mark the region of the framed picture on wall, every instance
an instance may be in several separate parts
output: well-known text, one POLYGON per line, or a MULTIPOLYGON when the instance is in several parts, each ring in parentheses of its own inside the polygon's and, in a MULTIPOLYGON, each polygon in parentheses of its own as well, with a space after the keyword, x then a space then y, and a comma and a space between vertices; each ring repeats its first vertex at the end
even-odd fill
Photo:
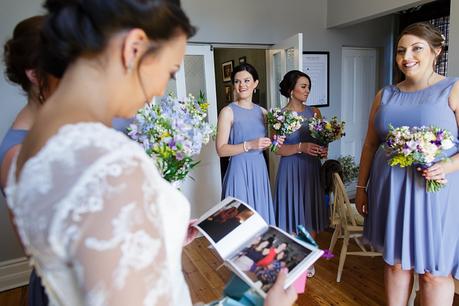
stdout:
POLYGON ((247 62, 246 57, 247 56, 241 56, 243 57, 239 57, 239 64, 246 63, 247 62))
POLYGON ((325 107, 329 106, 329 52, 325 51, 304 51, 303 54, 303 70, 311 79, 311 90, 306 104, 311 106, 320 107, 325 107))
POLYGON ((234 63, 233 60, 229 60, 231 61, 224 62, 222 65, 222 69, 223 79, 224 82, 229 81, 231 81, 231 74, 233 70, 234 63))
POLYGON ((224 88, 225 98, 225 102, 228 103, 232 102, 232 86, 230 85, 225 85, 224 88))

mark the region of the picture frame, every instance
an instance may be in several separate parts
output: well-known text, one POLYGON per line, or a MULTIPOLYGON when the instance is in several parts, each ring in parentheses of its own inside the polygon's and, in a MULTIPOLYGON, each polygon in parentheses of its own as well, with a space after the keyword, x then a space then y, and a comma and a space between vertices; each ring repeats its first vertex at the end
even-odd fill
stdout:
POLYGON ((241 56, 243 57, 239 57, 239 64, 246 63, 247 61, 246 56, 241 56))
POLYGON ((230 85, 225 85, 224 88, 225 102, 228 103, 232 102, 232 86, 230 85))
POLYGON ((232 60, 231 60, 223 63, 222 64, 222 70, 223 80, 224 82, 231 81, 231 76, 233 69, 234 65, 234 61, 232 60))
POLYGON ((306 104, 310 106, 319 107, 326 107, 330 106, 329 99, 329 51, 304 51, 302 56, 303 62, 303 72, 307 74, 311 79, 311 90, 306 104))

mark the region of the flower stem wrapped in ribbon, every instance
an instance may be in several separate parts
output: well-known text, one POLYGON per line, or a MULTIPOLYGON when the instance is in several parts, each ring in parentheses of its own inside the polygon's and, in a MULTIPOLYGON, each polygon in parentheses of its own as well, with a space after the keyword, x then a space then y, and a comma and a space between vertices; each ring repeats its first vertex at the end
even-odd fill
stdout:
POLYGON ((297 112, 286 110, 283 111, 279 108, 273 108, 267 113, 267 118, 268 126, 275 132, 274 139, 270 147, 271 152, 275 152, 280 148, 277 140, 278 136, 287 136, 299 129, 304 120, 302 116, 298 115, 297 112))
POLYGON ((128 135, 134 140, 142 144, 147 154, 155 159, 158 168, 164 179, 173 183, 183 181, 188 174, 200 161, 194 161, 193 156, 199 154, 203 145, 207 144, 212 136, 215 135, 215 127, 210 124, 206 121, 208 104, 202 92, 197 99, 190 95, 184 99, 180 100, 171 94, 162 98, 158 104, 148 104, 138 111, 133 122, 128 129, 128 135))
POLYGON ((319 144, 322 146, 326 146, 330 143, 341 138, 341 137, 345 136, 344 128, 346 123, 343 121, 339 121, 335 115, 332 119, 328 120, 325 118, 319 118, 315 115, 308 120, 308 127, 312 137, 318 140, 319 144))
MULTIPOLYGON (((452 135, 446 130, 431 126, 412 127, 404 126, 395 128, 389 124, 389 129, 384 146, 386 153, 389 157, 389 165, 393 167, 397 166, 402 167, 414 166, 426 169, 432 165, 437 157, 441 156, 443 151, 454 147, 455 141, 452 135)), ((427 192, 437 192, 445 185, 435 180, 426 180, 426 188, 427 192)))

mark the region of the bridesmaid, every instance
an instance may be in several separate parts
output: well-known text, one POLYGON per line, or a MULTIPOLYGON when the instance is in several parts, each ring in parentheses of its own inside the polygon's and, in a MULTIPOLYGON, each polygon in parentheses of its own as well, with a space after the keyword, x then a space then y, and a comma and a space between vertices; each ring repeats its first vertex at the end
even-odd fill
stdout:
POLYGON ((252 65, 245 63, 234 68, 231 78, 237 98, 235 102, 223 108, 219 114, 216 147, 217 152, 220 157, 230 156, 229 164, 223 180, 222 197, 232 196, 241 200, 252 206, 269 224, 274 224, 274 212, 267 167, 262 151, 270 146, 271 140, 267 137, 266 120, 266 110, 252 102, 252 96, 259 82, 258 73, 252 65))
POLYGON ((326 147, 319 146, 309 133, 306 120, 314 115, 321 117, 319 109, 304 105, 308 97, 311 86, 311 81, 309 75, 297 70, 293 70, 288 72, 280 83, 280 93, 289 99, 284 110, 294 111, 306 119, 300 129, 287 136, 283 146, 275 153, 281 156, 276 181, 275 200, 276 221, 279 227, 288 232, 295 232, 298 224, 304 225, 315 239, 318 232, 328 228, 328 211, 324 203, 324 194, 320 184, 320 157, 326 157, 328 152, 326 147))
MULTIPOLYGON (((58 80, 48 75, 39 68, 40 64, 39 59, 40 31, 44 21, 44 16, 33 16, 22 21, 17 24, 13 32, 13 36, 5 43, 4 48, 5 75, 10 82, 19 85, 23 90, 27 97, 27 103, 18 114, 11 127, 7 132, 0 146, 0 188, 3 194, 6 185, 7 175, 11 165, 13 158, 19 151, 22 143, 28 132, 35 120, 36 115, 43 105, 48 96, 55 90, 58 80)), ((28 298, 28 305, 35 306, 48 305, 48 298, 44 290, 39 277, 33 269, 29 279, 28 298)))
POLYGON ((435 72, 436 63, 443 51, 445 40, 441 33, 429 23, 415 23, 405 28, 397 39, 395 65, 405 78, 402 82, 384 87, 375 97, 370 114, 367 133, 360 161, 360 169, 356 194, 356 205, 359 212, 365 216, 364 236, 377 250, 382 252, 385 263, 384 274, 386 296, 388 305, 406 305, 411 291, 413 276, 413 271, 419 275, 420 295, 420 305, 452 305, 454 298, 454 278, 459 280, 459 235, 457 219, 459 215, 458 195, 459 177, 459 152, 457 146, 442 153, 450 158, 436 163, 421 173, 414 167, 390 167, 384 149, 381 145, 385 140, 390 125, 395 127, 406 126, 435 126, 449 131, 457 141, 459 132, 459 78, 447 78, 435 72), (426 192, 425 178, 447 183, 439 192, 426 192))

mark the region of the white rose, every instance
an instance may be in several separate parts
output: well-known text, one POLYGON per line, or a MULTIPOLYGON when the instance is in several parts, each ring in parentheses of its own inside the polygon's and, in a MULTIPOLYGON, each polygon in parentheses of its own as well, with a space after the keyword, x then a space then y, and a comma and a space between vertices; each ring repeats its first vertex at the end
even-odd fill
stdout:
POLYGON ((453 147, 454 147, 454 143, 449 139, 446 139, 442 141, 442 145, 441 148, 445 150, 447 150, 453 147))

